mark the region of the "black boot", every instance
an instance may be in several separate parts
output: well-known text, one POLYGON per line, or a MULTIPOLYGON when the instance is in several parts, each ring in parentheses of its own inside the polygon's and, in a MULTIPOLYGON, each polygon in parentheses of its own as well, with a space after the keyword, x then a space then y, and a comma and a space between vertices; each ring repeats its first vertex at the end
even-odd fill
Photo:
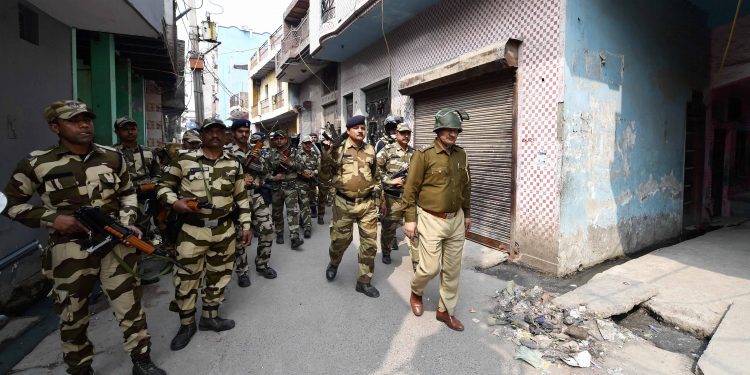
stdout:
POLYGON ((317 216, 317 207, 313 207, 315 208, 311 208, 311 215, 310 213, 311 218, 316 218, 317 216))
POLYGON ((390 254, 383 254, 382 257, 382 263, 387 264, 391 264, 392 261, 391 258, 390 254))
POLYGON ((378 298, 380 294, 379 293, 379 292, 375 287, 370 284, 357 283, 355 290, 358 292, 362 293, 369 297, 374 298, 378 298))
POLYGON ((329 263, 329 264, 326 270, 326 279, 329 281, 333 281, 335 278, 337 274, 337 266, 335 266, 329 263))
POLYGON ((251 281, 248 275, 247 274, 243 274, 238 276, 238 285, 243 288, 248 287, 251 285, 251 281))
POLYGON ((391 249, 393 251, 397 251, 399 248, 398 242, 394 237, 393 243, 391 249))
POLYGON ((318 216, 317 221, 317 222, 319 225, 323 225, 324 223, 324 218, 322 216, 318 216))
POLYGON ((267 266, 261 267, 256 267, 256 271, 261 274, 261 275, 267 279, 273 279, 277 277, 277 274, 275 270, 269 266, 265 265, 267 266))
POLYGON ((304 238, 307 239, 311 237, 311 229, 305 229, 303 235, 304 238))
POLYGON ((291 246, 292 249, 296 249, 301 245, 305 242, 304 241, 298 237, 292 239, 291 246))
POLYGON ((277 233, 276 239, 276 243, 279 244, 284 244, 284 237, 283 233, 277 233))
POLYGON ((170 346, 171 350, 176 351, 182 349, 189 344, 192 337, 196 332, 196 326, 194 322, 187 325, 181 325, 176 336, 172 340, 170 346))
POLYGON ((165 371, 157 367, 152 361, 148 353, 141 355, 132 357, 133 366, 132 371, 132 375, 166 375, 165 371))
POLYGON ((198 328, 202 331, 206 331, 209 330, 217 332, 228 330, 234 328, 235 324, 234 320, 221 318, 217 316, 218 317, 212 318, 207 318, 201 317, 200 319, 198 328))

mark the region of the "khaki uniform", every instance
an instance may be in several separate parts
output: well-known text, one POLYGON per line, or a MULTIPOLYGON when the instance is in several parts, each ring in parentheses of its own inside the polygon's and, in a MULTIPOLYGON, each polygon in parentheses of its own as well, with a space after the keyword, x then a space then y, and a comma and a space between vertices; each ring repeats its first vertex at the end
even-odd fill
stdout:
MULTIPOLYGON (((258 241, 257 254, 255 260, 255 265, 257 269, 266 267, 270 259, 274 232, 270 209, 265 203, 260 193, 260 186, 267 176, 264 163, 255 163, 253 168, 244 167, 244 172, 253 177, 253 182, 251 186, 246 186, 250 203, 250 208, 252 212, 252 230, 257 233, 258 241)), ((235 272, 239 275, 247 275, 249 270, 249 264, 247 258, 246 250, 239 239, 236 244, 236 251, 235 272)), ((244 166, 248 156, 251 152, 254 146, 250 145, 247 152, 242 151, 237 144, 230 144, 230 152, 238 158, 244 166)), ((267 151, 264 150, 260 152, 263 159, 267 151)))
POLYGON ((48 227, 50 235, 48 246, 42 253, 42 273, 54 283, 52 293, 55 310, 60 317, 60 328, 65 366, 70 373, 91 365, 95 349, 86 334, 89 322, 88 298, 97 280, 108 297, 110 305, 123 333, 124 349, 133 357, 150 351, 150 339, 141 302, 141 287, 137 278, 123 269, 114 257, 116 253, 129 267, 136 268, 137 249, 117 245, 110 251, 102 251, 91 254, 84 250, 89 247, 86 233, 63 235, 51 228, 57 215, 72 215, 74 211, 83 206, 99 207, 103 213, 117 217, 122 225, 133 225, 136 219, 137 199, 126 165, 121 154, 113 148, 93 144, 91 153, 83 157, 74 154, 60 144, 45 150, 33 152, 18 164, 5 190, 8 200, 7 217, 31 227, 48 227), (30 204, 29 200, 36 191, 41 198, 41 205, 30 204))
POLYGON ((317 205, 317 192, 319 161, 319 155, 313 150, 309 155, 300 148, 297 154, 297 163, 299 171, 310 171, 314 173, 314 177, 310 179, 304 179, 301 174, 298 174, 298 183, 300 203, 300 226, 305 230, 311 230, 312 226, 311 215, 311 205, 317 205))
MULTIPOLYGON (((414 152, 413 148, 407 145, 406 150, 402 149, 399 143, 395 142, 384 147, 377 155, 378 166, 381 172, 381 180, 387 208, 387 214, 381 219, 381 250, 384 255, 390 255, 391 251, 391 246, 395 238, 397 227, 401 224, 404 214, 404 205, 401 200, 403 193, 403 187, 397 187, 393 185, 391 177, 396 173, 408 167, 411 158, 414 152)), ((418 254, 410 240, 409 247, 410 253, 413 265, 418 263, 418 254)))
POLYGON ((289 230, 291 239, 299 238, 299 218, 300 214, 298 189, 297 184, 297 167, 294 153, 290 154, 290 164, 285 172, 281 166, 281 162, 282 150, 271 148, 266 159, 267 164, 266 167, 269 173, 268 181, 272 187, 273 192, 272 199, 272 215, 275 231, 278 235, 284 233, 284 207, 286 207, 287 223, 289 230), (276 181, 272 178, 278 173, 283 174, 284 178, 282 181, 276 181))
POLYGON ((330 262, 333 266, 338 267, 345 251, 352 241, 353 237, 353 224, 357 224, 359 228, 360 243, 359 250, 359 272, 358 283, 369 284, 374 273, 374 259, 377 252, 377 208, 380 204, 381 192, 379 184, 380 174, 376 161, 374 149, 371 145, 364 143, 357 145, 348 139, 332 151, 332 156, 324 153, 320 170, 321 178, 326 179, 332 178, 332 184, 336 191, 333 208, 333 217, 330 229, 331 244, 329 250, 330 262))
POLYGON ((419 261, 411 286, 414 293, 421 296, 427 284, 431 279, 440 274, 440 293, 439 310, 446 311, 452 316, 457 302, 459 280, 463 248, 465 240, 464 219, 470 217, 470 178, 467 155, 461 147, 454 146, 450 154, 446 153, 436 139, 432 144, 419 149, 412 157, 407 182, 404 189, 403 202, 405 206, 405 222, 417 222, 419 261))
POLYGON ((224 299, 224 291, 231 279, 235 254, 235 226, 229 214, 236 206, 239 211, 239 226, 244 230, 249 230, 251 226, 251 212, 240 163, 233 155, 226 151, 215 161, 209 159, 204 155, 203 150, 199 149, 180 154, 177 159, 163 174, 158 187, 158 197, 165 204, 171 206, 180 198, 195 198, 203 202, 211 203, 217 208, 227 210, 223 212, 218 210, 204 209, 197 213, 184 214, 184 223, 177 239, 177 260, 192 272, 191 275, 176 267, 174 275, 175 295, 174 305, 178 308, 182 325, 189 325, 195 321, 196 303, 200 284, 205 272, 205 285, 202 291, 202 318, 214 318, 218 316, 218 309, 224 299))

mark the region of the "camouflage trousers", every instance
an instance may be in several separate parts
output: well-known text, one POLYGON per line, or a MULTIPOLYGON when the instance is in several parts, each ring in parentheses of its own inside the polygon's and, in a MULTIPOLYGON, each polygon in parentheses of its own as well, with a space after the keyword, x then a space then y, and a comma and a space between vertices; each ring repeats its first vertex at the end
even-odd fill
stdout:
POLYGON ((191 271, 192 275, 175 267, 174 277, 175 295, 174 305, 178 308, 181 324, 186 325, 194 322, 198 292, 202 280, 204 284, 202 291, 202 317, 211 318, 218 316, 218 310, 224 299, 224 292, 231 279, 234 262, 236 234, 234 224, 231 220, 227 221, 215 228, 206 228, 184 224, 177 238, 177 261, 191 271))
POLYGON ((311 208, 314 203, 312 202, 317 202, 317 185, 313 183, 304 182, 298 182, 300 207, 300 226, 304 229, 312 229, 311 208))
POLYGON ((318 190, 317 197, 317 205, 318 209, 317 213, 319 217, 324 217, 326 206, 331 206, 332 196, 332 191, 330 184, 327 182, 321 182, 317 186, 318 190))
POLYGON ((331 244, 329 249, 330 263, 335 266, 339 265, 346 250, 353 240, 353 226, 356 222, 359 229, 359 237, 360 243, 358 255, 359 270, 357 283, 370 283, 374 270, 374 261, 377 250, 377 215, 375 201, 371 198, 365 198, 350 202, 337 195, 334 197, 333 217, 330 227, 331 244))
MULTIPOLYGON (((263 200, 261 194, 248 191, 252 210, 252 230, 258 234, 258 241, 257 254, 255 260, 256 269, 266 267, 270 258, 274 232, 270 210, 263 200)), ((247 257, 246 248, 241 243, 241 232, 237 230, 236 252, 235 265, 235 272, 239 275, 246 275, 249 270, 249 265, 247 257)))
MULTIPOLYGON (((391 251, 391 246, 395 239, 397 228, 402 225, 402 223, 404 216, 404 210, 405 206, 400 199, 386 194, 387 214, 381 219, 381 233, 380 240, 381 250, 384 255, 390 255, 391 251)), ((416 236, 414 239, 407 242, 409 249, 409 253, 414 267, 419 262, 419 255, 416 243, 418 241, 416 236)))
POLYGON ((88 254, 79 244, 68 242, 55 245, 42 252, 42 272, 53 284, 52 293, 55 311, 60 317, 60 333, 63 351, 63 359, 68 372, 73 373, 82 368, 91 365, 94 353, 94 347, 87 335, 90 314, 88 300, 96 281, 100 281, 103 290, 110 302, 110 306, 123 334, 125 351, 134 356, 150 352, 150 336, 147 331, 147 324, 141 303, 142 291, 138 279, 124 269, 115 258, 115 253, 130 267, 135 267, 138 258, 137 249, 116 245, 110 252, 104 253, 88 254))
POLYGON ((273 191, 272 200, 272 215, 274 227, 276 233, 283 233, 284 225, 283 217, 284 215, 284 207, 286 207, 287 225, 288 223, 291 239, 299 238, 299 220, 300 212, 298 199, 299 199, 296 181, 286 181, 281 183, 279 189, 273 191))

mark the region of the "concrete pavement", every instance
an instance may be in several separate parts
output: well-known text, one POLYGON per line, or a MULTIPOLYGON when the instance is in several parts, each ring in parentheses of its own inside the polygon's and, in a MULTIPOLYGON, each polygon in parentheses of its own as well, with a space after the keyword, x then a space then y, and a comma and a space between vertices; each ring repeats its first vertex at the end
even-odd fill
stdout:
MULTIPOLYGON (((164 278, 157 284, 145 287, 145 306, 153 343, 152 358, 171 374, 322 373, 332 374, 399 373, 449 374, 454 373, 537 373, 531 367, 512 359, 514 348, 511 344, 491 335, 485 323, 494 291, 504 287, 505 281, 467 269, 462 272, 461 293, 457 314, 467 327, 463 333, 453 332, 434 318, 437 302, 437 280, 432 282, 425 293, 425 314, 419 318, 412 315, 408 304, 409 284, 412 273, 407 249, 402 240, 401 249, 393 254, 393 265, 382 264, 378 253, 373 284, 381 291, 381 298, 372 299, 354 291, 357 270, 355 241, 346 252, 336 280, 329 283, 323 276, 328 260, 328 226, 314 225, 313 236, 297 251, 290 249, 288 236, 285 245, 274 244, 271 265, 280 273, 276 280, 264 280, 253 271, 251 288, 239 288, 233 279, 221 315, 236 320, 236 328, 222 333, 198 332, 186 349, 172 353, 168 344, 178 328, 177 315, 167 310, 173 289, 170 280, 164 278), (471 318, 478 318, 482 323, 474 323, 471 318)), ((130 374, 131 363, 121 347, 121 335, 109 309, 92 316, 89 334, 96 347, 94 367, 100 374, 130 374)), ((32 374, 64 374, 58 335, 55 331, 15 367, 13 373, 32 374)))

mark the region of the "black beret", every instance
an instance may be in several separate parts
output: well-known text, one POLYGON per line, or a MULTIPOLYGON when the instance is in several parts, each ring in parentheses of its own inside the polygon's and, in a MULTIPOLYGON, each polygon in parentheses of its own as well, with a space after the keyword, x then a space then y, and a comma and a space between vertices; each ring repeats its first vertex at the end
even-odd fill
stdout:
POLYGON ((356 115, 358 116, 354 116, 347 121, 346 125, 347 129, 348 129, 361 124, 365 124, 366 119, 365 117, 361 115, 356 115))
POLYGON ((251 123, 249 120, 245 119, 233 119, 231 127, 232 130, 236 130, 243 127, 250 128, 251 123))

